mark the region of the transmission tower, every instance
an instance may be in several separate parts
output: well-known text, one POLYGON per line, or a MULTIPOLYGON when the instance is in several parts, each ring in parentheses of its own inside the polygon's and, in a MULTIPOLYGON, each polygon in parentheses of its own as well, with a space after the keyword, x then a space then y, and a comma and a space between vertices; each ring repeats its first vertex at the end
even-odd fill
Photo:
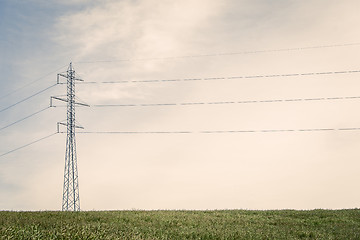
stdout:
POLYGON ((76 78, 72 63, 70 63, 67 72, 58 74, 57 81, 58 85, 60 82, 59 77, 63 77, 67 79, 67 98, 65 99, 58 97, 51 97, 51 101, 50 105, 52 106, 52 99, 54 99, 62 101, 67 102, 67 123, 61 122, 58 123, 58 133, 59 131, 59 125, 67 126, 67 130, 66 149, 65 158, 64 181, 63 188, 62 207, 62 211, 80 211, 79 183, 77 163, 76 144, 75 133, 76 128, 83 128, 76 125, 75 114, 75 106, 77 105, 90 106, 83 103, 76 102, 75 91, 75 82, 78 81, 83 81, 83 80, 76 78))

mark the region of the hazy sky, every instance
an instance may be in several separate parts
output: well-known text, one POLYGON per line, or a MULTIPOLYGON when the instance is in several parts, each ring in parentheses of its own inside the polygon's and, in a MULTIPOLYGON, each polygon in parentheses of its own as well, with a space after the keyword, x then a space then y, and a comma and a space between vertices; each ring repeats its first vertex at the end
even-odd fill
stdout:
MULTIPOLYGON (((354 71, 360 70, 360 33, 356 30, 360 22, 360 2, 356 0, 272 0, 167 0, 163 1, 149 0, 68 0, 0 0, 0 68, 1 72, 0 105, 0 154, 56 132, 56 123, 66 119, 65 107, 50 108, 10 127, 1 128, 49 106, 50 96, 66 95, 65 85, 56 86, 7 110, 3 109, 54 84, 57 73, 65 71, 71 61, 80 77, 88 82, 132 81, 120 84, 80 84, 76 86, 78 98, 93 106, 89 108, 77 108, 77 121, 89 132, 119 131, 124 132, 167 132, 190 131, 186 134, 77 134, 77 146, 81 208, 85 210, 130 209, 275 209, 352 208, 359 207, 360 161, 360 130, 337 130, 343 128, 360 128, 359 100, 360 94, 359 72, 348 73, 301 75, 307 73, 354 71), (215 80, 138 82, 142 80, 201 79, 220 78, 215 80), (310 131, 264 132, 261 130, 284 130, 335 129, 334 131, 310 131), (278 74, 301 74, 295 76, 246 78, 246 76, 265 76, 278 74), (95 107, 102 104, 131 104, 137 106, 119 107, 95 107), (262 102, 270 100, 309 99, 325 98, 325 100, 262 102), (257 131, 245 133, 202 133, 206 131, 248 131, 257 131), (185 105, 181 103, 210 103, 215 102, 235 102, 224 104, 201 104, 185 105), (161 106, 141 106, 141 104, 163 104, 177 105, 161 106), (243 101, 259 101, 255 103, 237 103, 243 101), (181 57, 207 55, 200 57, 181 57)), ((61 206, 66 134, 57 135, 0 158, 0 210, 59 210, 61 206)))

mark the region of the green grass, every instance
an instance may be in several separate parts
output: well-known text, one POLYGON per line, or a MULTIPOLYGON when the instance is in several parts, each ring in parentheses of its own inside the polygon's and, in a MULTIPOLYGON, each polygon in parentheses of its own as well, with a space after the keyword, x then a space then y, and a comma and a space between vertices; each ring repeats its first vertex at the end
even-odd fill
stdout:
POLYGON ((297 211, 291 210, 269 211, 228 210, 220 211, 114 211, 92 212, 10 212, 4 211, 0 213, 0 239, 288 239, 360 239, 360 209, 352 210, 325 210, 297 211))

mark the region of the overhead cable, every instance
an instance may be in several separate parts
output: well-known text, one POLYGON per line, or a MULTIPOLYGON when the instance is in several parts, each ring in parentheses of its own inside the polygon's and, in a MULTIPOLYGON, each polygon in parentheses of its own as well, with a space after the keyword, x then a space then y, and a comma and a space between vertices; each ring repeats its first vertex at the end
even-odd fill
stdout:
MULTIPOLYGON (((80 130, 77 134, 133 134, 213 134, 236 133, 264 133, 297 132, 313 132, 336 131, 359 131, 360 127, 353 127, 351 128, 310 128, 296 129, 265 129, 255 130, 257 129, 251 130, 221 130, 199 131, 85 131, 81 132, 80 130)), ((61 133, 67 133, 65 132, 58 132, 61 133)))
POLYGON ((47 136, 41 138, 33 141, 29 143, 24 145, 17 148, 4 153, 0 155, 0 157, 2 157, 9 154, 17 151, 26 147, 34 144, 38 142, 42 141, 55 135, 59 133, 56 133, 58 132, 51 134, 47 136))
MULTIPOLYGON (((271 78, 288 77, 309 76, 324 75, 347 74, 360 73, 360 70, 349 70, 347 71, 337 71, 315 72, 300 73, 280 74, 257 75, 236 76, 222 77, 191 78, 168 79, 161 79, 139 80, 126 80, 116 81, 88 82, 82 82, 76 83, 81 85, 86 84, 113 84, 136 83, 151 83, 178 82, 201 81, 205 81, 226 80, 243 79, 266 78, 271 78)), ((65 83, 58 83, 61 84, 67 84, 65 83)))
POLYGON ((214 57, 224 56, 241 55, 265 53, 279 52, 296 51, 316 49, 329 48, 341 47, 356 46, 360 45, 360 43, 345 43, 347 44, 342 44, 322 45, 305 47, 289 48, 272 49, 258 50, 244 51, 238 52, 216 53, 207 54, 191 55, 180 56, 168 57, 160 57, 144 58, 114 59, 104 60, 82 61, 76 61, 75 63, 85 64, 94 63, 102 63, 125 62, 139 61, 160 60, 172 60, 190 58, 214 57))
POLYGON ((38 114, 50 108, 50 106, 47 107, 42 109, 27 116, 12 123, 0 128, 0 132, 1 131, 7 128, 16 124, 25 120, 38 114))
POLYGON ((68 65, 65 65, 57 69, 52 71, 41 77, 36 79, 35 80, 28 83, 27 84, 20 87, 0 97, 0 99, 2 99, 20 90, 32 85, 33 84, 43 79, 51 74, 53 74, 53 73, 58 71, 68 65))
POLYGON ((11 105, 0 110, 0 113, 5 111, 15 106, 32 98, 50 89, 54 87, 59 84, 55 84, 53 85, 52 85, 36 93, 21 100, 11 105))
POLYGON ((291 102, 314 101, 324 101, 343 100, 360 99, 360 96, 349 96, 347 97, 333 97, 301 98, 279 99, 257 100, 230 101, 224 101, 202 102, 194 102, 172 103, 158 103, 136 104, 92 104, 91 107, 154 107, 161 106, 159 107, 174 106, 187 106, 210 105, 214 105, 237 104, 242 104, 265 103, 278 103, 291 102))

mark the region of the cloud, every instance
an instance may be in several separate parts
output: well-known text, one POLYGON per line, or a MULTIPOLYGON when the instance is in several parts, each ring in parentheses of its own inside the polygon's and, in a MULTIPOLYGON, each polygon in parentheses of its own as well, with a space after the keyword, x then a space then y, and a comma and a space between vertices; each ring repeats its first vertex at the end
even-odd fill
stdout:
POLYGON ((188 42, 196 33, 206 26, 209 18, 217 14, 221 5, 221 1, 213 1, 209 3, 205 1, 182 1, 181 4, 174 1, 163 1, 161 4, 157 1, 109 1, 96 7, 69 16, 66 15, 61 18, 57 27, 58 31, 62 33, 57 39, 60 44, 77 46, 76 56, 78 61, 98 60, 100 58, 105 60, 133 58, 139 56, 144 57, 153 56, 163 56, 181 53, 186 45, 184 43, 188 42))
MULTIPOLYGON (((166 59, 166 57, 273 49, 279 49, 358 42, 359 35, 352 27, 360 20, 356 11, 357 1, 249 1, 204 1, 154 1, 53 1, 49 2, 34 0, 32 8, 18 8, 19 14, 40 6, 56 6, 56 12, 43 11, 40 19, 36 11, 28 11, 26 17, 34 23, 45 21, 43 30, 20 21, 22 33, 13 34, 6 31, 8 39, 20 38, 13 43, 20 49, 6 64, 19 64, 21 75, 40 76, 73 60, 76 72, 87 82, 106 81, 225 77, 214 81, 192 81, 112 84, 78 84, 76 88, 78 97, 91 104, 132 104, 231 101, 348 96, 357 95, 358 82, 356 74, 332 75, 318 75, 303 77, 226 79, 226 77, 350 70, 357 69, 358 46, 287 51, 166 59), (22 41, 26 41, 27 51, 22 50, 22 41), (116 61, 122 59, 133 59, 133 61, 116 61)), ((294 133, 204 134, 174 135, 77 135, 80 191, 84 209, 175 208, 201 209, 210 208, 276 208, 353 207, 357 198, 352 192, 357 174, 349 168, 357 169, 356 134, 335 132, 319 133, 294 133), (352 197, 347 201, 340 200, 339 195, 352 197)), ((343 101, 301 102, 150 107, 96 108, 77 108, 77 120, 89 131, 184 131, 284 129, 350 127, 357 124, 356 99, 343 101)), ((65 140, 63 135, 48 142, 41 143, 8 158, 15 161, 11 172, 15 173, 16 165, 30 172, 24 179, 15 174, 9 183, 19 180, 26 189, 21 196, 31 202, 27 209, 41 208, 58 209, 59 205, 54 199, 61 195, 62 166, 65 140), (44 187, 52 196, 42 197, 44 187), (18 159, 30 161, 25 168, 18 159)), ((65 108, 55 108, 7 133, 3 141, 8 148, 35 138, 55 129, 56 122, 65 119, 65 108)), ((48 95, 61 95, 65 93, 63 85, 6 115, 9 122, 41 104, 48 104, 48 95)), ((55 81, 55 73, 30 89, 35 90, 55 81)), ((7 206, 22 206, 20 198, 7 206)), ((29 92, 19 92, 18 97, 26 96, 29 92)))

